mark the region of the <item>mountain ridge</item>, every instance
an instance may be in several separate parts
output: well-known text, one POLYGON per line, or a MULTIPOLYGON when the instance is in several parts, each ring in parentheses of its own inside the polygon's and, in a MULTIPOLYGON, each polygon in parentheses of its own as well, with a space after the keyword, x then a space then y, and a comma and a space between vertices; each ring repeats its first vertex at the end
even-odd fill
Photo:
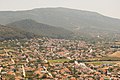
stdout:
MULTIPOLYGON (((113 18, 102 15, 96 12, 92 12, 88 11, 80 10, 65 8, 61 8, 61 7, 59 8, 38 8, 30 10, 15 11, 1 12, 0 13, 0 23, 4 24, 13 23, 17 21, 23 20, 26 19, 31 19, 36 21, 40 23, 46 24, 52 26, 54 26, 58 28, 63 28, 77 34, 79 36, 80 34, 80 36, 84 33, 86 35, 92 36, 95 35, 95 36, 99 35, 106 36, 105 34, 109 35, 117 33, 118 35, 120 32, 119 33, 120 27, 120 19, 113 18)), ((34 30, 34 27, 33 28, 34 30)))
POLYGON ((31 19, 23 19, 25 20, 16 21, 12 23, 7 24, 7 26, 14 27, 12 28, 17 28, 27 32, 33 33, 37 35, 43 36, 54 37, 58 38, 62 38, 71 37, 69 36, 73 33, 72 32, 63 28, 56 27, 41 23, 38 22, 31 19))
POLYGON ((1 12, 22 12, 34 10, 45 9, 63 9, 76 10, 76 11, 79 10, 77 11, 89 12, 94 13, 107 17, 120 20, 120 18, 112 17, 113 16, 108 16, 98 12, 86 10, 75 9, 71 8, 61 7, 45 7, 41 8, 35 8, 31 9, 19 10, 12 10, 0 11, 1 12))

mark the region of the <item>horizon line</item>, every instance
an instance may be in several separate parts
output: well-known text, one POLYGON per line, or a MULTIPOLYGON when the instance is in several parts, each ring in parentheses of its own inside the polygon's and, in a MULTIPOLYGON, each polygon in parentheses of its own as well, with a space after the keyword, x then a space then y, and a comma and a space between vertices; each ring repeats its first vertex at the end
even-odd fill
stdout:
POLYGON ((104 16, 116 19, 119 19, 120 21, 120 18, 107 15, 101 13, 96 11, 88 10, 82 9, 78 9, 66 7, 34 7, 36 8, 26 9, 20 9, 16 10, 18 9, 14 10, 0 10, 0 12, 14 12, 27 11, 38 9, 43 9, 52 8, 50 9, 54 8, 53 9, 57 8, 61 8, 74 10, 83 11, 90 12, 97 13, 104 16))

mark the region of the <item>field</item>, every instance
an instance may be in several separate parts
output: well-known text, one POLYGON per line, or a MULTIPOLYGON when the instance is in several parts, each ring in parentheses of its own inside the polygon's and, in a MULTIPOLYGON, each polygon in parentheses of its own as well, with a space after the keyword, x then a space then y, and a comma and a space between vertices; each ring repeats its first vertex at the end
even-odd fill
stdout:
POLYGON ((48 62, 53 63, 60 63, 69 62, 71 60, 65 59, 59 59, 55 60, 48 60, 48 62))
POLYGON ((111 57, 115 57, 120 58, 120 51, 118 51, 110 55, 107 56, 111 57))
POLYGON ((84 63, 96 65, 108 64, 113 65, 117 63, 120 63, 120 61, 95 61, 91 62, 86 62, 84 63))

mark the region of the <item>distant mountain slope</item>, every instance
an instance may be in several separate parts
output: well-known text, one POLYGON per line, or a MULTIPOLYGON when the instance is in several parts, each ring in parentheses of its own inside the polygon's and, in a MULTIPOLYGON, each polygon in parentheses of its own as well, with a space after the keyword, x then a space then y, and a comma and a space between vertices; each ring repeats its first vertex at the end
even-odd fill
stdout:
POLYGON ((69 31, 67 31, 64 29, 70 30, 74 33, 76 34, 75 38, 84 38, 82 37, 89 38, 103 38, 103 37, 107 39, 107 38, 114 39, 120 39, 120 19, 111 18, 100 14, 95 12, 86 11, 80 10, 71 9, 67 8, 63 8, 59 7, 61 8, 38 8, 30 10, 18 11, 0 11, 0 23, 2 24, 6 24, 11 23, 16 25, 16 23, 19 24, 16 26, 20 28, 22 26, 27 28, 24 29, 29 31, 30 32, 31 32, 41 35, 41 34, 46 36, 55 37, 67 37, 72 36, 69 31), (29 25, 24 24, 23 25, 24 21, 21 22, 15 22, 18 21, 26 19, 31 19, 44 24, 49 24, 45 26, 49 26, 49 25, 61 28, 65 28, 63 29, 61 29, 53 28, 48 31, 46 30, 49 28, 45 29, 44 27, 45 31, 41 29, 38 29, 38 26, 41 26, 37 23, 36 23, 29 29, 29 28, 25 26, 27 26, 31 25, 32 22, 29 23, 29 25), (66 34, 65 35, 65 36, 62 35, 66 34), (64 30, 66 31, 61 31, 64 30), (59 34, 61 35, 58 35, 59 34))
POLYGON ((26 20, 22 20, 7 24, 7 26, 9 26, 23 30, 27 32, 33 33, 37 35, 45 36, 57 38, 70 38, 68 37, 72 36, 72 32, 68 30, 63 29, 65 28, 60 28, 56 27, 41 23, 39 23, 33 20, 29 19, 24 19, 26 20))
POLYGON ((82 30, 87 30, 85 29, 90 28, 92 30, 94 29, 99 31, 102 30, 108 31, 111 32, 115 31, 115 32, 120 30, 120 19, 117 19, 104 16, 98 13, 94 12, 79 10, 64 8, 40 8, 36 9, 23 11, 0 11, 0 23, 2 24, 6 24, 19 20, 26 19, 30 19, 43 23, 58 27, 62 27, 70 30, 77 30, 75 29, 82 30))
POLYGON ((14 39, 25 38, 29 38, 34 37, 34 35, 30 33, 22 31, 23 30, 20 30, 13 28, 1 25, 0 26, 0 40, 9 39, 14 39))

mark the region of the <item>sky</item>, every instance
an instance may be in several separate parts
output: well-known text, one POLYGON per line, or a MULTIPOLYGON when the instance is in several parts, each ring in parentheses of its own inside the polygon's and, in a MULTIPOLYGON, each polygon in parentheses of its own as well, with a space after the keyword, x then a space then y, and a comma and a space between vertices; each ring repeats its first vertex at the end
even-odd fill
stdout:
POLYGON ((120 0, 0 0, 0 11, 9 11, 13 10, 11 11, 22 10, 26 10, 35 8, 39 8, 54 7, 63 7, 75 9, 84 10, 97 12, 102 14, 106 16, 114 17, 115 18, 119 18, 120 20, 120 0))

